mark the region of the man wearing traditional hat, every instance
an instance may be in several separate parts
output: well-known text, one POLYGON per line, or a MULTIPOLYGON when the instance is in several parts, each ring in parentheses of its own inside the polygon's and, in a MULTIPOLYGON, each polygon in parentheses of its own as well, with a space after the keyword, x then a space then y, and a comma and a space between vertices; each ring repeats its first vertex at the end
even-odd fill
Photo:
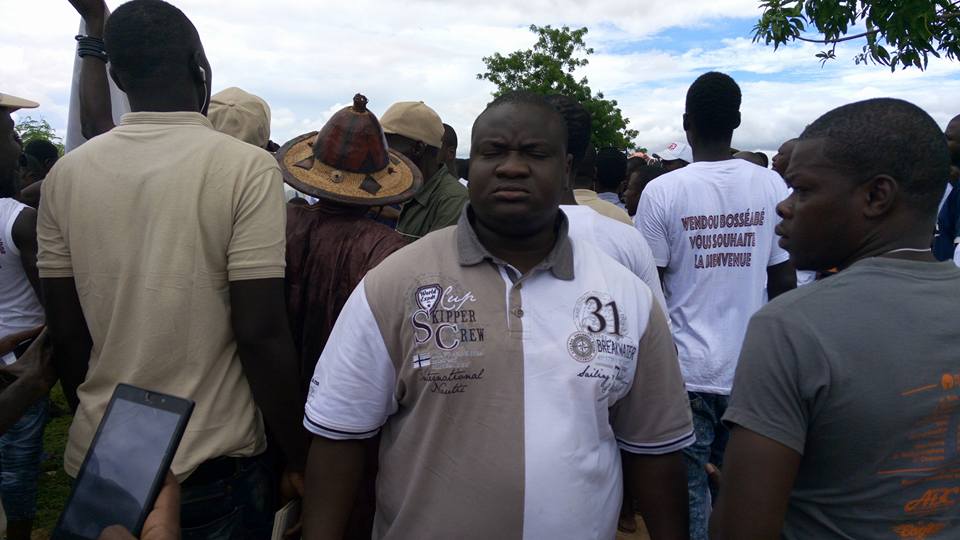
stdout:
POLYGON ((287 306, 294 338, 300 354, 303 389, 307 388, 315 366, 340 311, 352 291, 366 273, 390 254, 408 243, 395 231, 364 216, 370 207, 400 203, 410 199, 422 185, 421 172, 404 156, 395 150, 387 148, 380 122, 367 108, 367 98, 357 93, 353 105, 337 112, 319 131, 301 135, 283 145, 277 155, 286 184, 320 200, 314 205, 288 205, 286 269, 287 306))
POLYGON ((435 111, 422 102, 399 102, 392 105, 381 117, 381 122, 389 147, 406 156, 421 172, 424 179, 423 185, 403 207, 396 230, 410 240, 416 240, 433 231, 456 224, 461 210, 468 200, 467 190, 447 167, 439 151, 443 146, 444 130, 443 123, 435 111))
MULTIPOLYGON (((395 204, 408 200, 423 185, 419 170, 402 154, 386 147, 384 135, 377 118, 367 109, 367 98, 357 93, 353 105, 336 112, 320 131, 298 136, 282 146, 276 155, 286 183, 319 200, 313 205, 287 204, 286 296, 289 322, 300 360, 301 389, 305 394, 317 362, 338 317, 350 294, 364 276, 390 254, 405 246, 408 240, 390 228, 365 216, 370 207, 395 204)), ((374 511, 373 487, 376 476, 376 445, 371 445, 367 454, 369 466, 345 538, 370 538, 374 511)))
MULTIPOLYGON (((13 199, 19 192, 19 166, 22 149, 19 141, 16 137, 11 113, 22 108, 36 108, 37 103, 0 92, 0 341, 10 345, 0 347, 0 366, 9 365, 22 355, 44 324, 43 309, 39 300, 39 282, 36 266, 37 241, 36 236, 37 211, 13 199)), ((8 519, 7 539, 16 540, 29 540, 36 509, 36 500, 40 462, 43 449, 42 439, 47 417, 46 399, 40 399, 35 401, 0 440, 0 494, 8 519)))

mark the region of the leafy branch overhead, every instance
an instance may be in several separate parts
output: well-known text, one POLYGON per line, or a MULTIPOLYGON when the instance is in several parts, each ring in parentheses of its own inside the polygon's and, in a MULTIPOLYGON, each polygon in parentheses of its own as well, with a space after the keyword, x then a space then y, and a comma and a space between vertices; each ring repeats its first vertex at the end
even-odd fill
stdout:
POLYGON ((30 116, 25 116, 15 125, 14 129, 21 139, 24 146, 31 141, 36 139, 49 141, 55 145, 58 149, 59 154, 62 156, 64 152, 64 146, 62 140, 47 120, 41 117, 38 121, 30 116))
POLYGON ((585 45, 584 37, 588 32, 587 28, 571 29, 565 26, 560 28, 531 25, 529 29, 539 37, 532 49, 516 51, 505 56, 499 53, 482 58, 487 72, 477 75, 477 79, 490 81, 498 87, 493 96, 499 96, 512 90, 527 90, 543 94, 562 94, 578 100, 593 116, 592 142, 597 147, 612 146, 625 149, 632 148, 638 132, 628 128, 629 120, 622 115, 616 100, 605 99, 603 93, 593 93, 586 77, 576 78, 575 71, 589 63, 586 57, 595 51, 585 45))
POLYGON ((956 59, 960 54, 960 0, 761 0, 760 5, 764 12, 754 28, 754 42, 761 41, 776 48, 789 42, 800 41, 822 44, 829 47, 816 55, 823 62, 836 58, 836 48, 839 43, 851 41, 863 41, 862 50, 853 57, 857 64, 869 62, 888 66, 892 69, 914 67, 924 70, 928 64, 929 57, 956 59), (857 29, 854 34, 847 35, 852 29, 857 29))

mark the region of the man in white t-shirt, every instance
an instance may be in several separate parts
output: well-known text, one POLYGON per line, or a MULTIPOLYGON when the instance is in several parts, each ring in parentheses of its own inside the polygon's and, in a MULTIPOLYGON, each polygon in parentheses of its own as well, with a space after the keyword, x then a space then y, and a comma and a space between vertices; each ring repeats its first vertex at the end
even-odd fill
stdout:
POLYGON ((683 125, 693 151, 694 163, 653 180, 642 193, 638 211, 637 225, 648 241, 661 274, 674 335, 694 418, 697 442, 683 452, 687 456, 691 539, 706 539, 711 502, 705 466, 710 463, 720 466, 728 433, 721 421, 731 389, 738 356, 749 318, 763 305, 765 285, 771 298, 796 286, 796 278, 785 251, 778 247, 774 228, 778 222, 775 205, 787 196, 785 184, 776 173, 730 156, 732 133, 740 125, 741 92, 735 81, 725 74, 710 72, 699 77, 688 90, 683 125))
MULTIPOLYGON (((38 293, 36 223, 37 211, 13 199, 19 192, 19 159, 22 148, 16 137, 11 113, 19 109, 38 107, 35 102, 0 93, 0 367, 14 363, 26 350, 31 341, 38 335, 44 323, 44 316, 38 293)), ((0 436, 0 496, 9 520, 5 538, 12 540, 29 540, 36 511, 36 502, 43 443, 43 433, 47 417, 46 399, 40 398, 28 407, 14 424, 0 436)))

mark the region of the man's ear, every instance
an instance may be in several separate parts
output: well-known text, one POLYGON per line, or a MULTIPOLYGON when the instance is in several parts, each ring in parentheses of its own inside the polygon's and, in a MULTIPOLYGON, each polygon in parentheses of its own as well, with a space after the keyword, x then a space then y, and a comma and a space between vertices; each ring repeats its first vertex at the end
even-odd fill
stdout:
POLYGON ((114 82, 118 89, 126 93, 126 91, 119 77, 114 69, 112 65, 108 69, 110 77, 114 82))
MULTIPOLYGON (((426 144, 421 141, 415 141, 413 149, 414 153, 418 158, 424 156, 426 148, 426 144)), ((439 160, 439 155, 438 158, 439 160)))
POLYGON ((190 70, 197 86, 201 113, 206 116, 210 98, 211 80, 211 75, 204 66, 207 65, 200 51, 195 51, 191 60, 190 70))
POLYGON ((690 129, 690 123, 687 112, 682 115, 682 126, 684 131, 689 131, 690 129))
POLYGON ((742 118, 741 117, 741 113, 738 111, 736 114, 736 119, 735 123, 734 128, 735 129, 740 127, 742 118))
POLYGON ((883 216, 890 212, 901 195, 898 182, 892 177, 888 175, 877 175, 861 185, 859 188, 863 194, 864 200, 863 210, 865 218, 878 218, 883 216))

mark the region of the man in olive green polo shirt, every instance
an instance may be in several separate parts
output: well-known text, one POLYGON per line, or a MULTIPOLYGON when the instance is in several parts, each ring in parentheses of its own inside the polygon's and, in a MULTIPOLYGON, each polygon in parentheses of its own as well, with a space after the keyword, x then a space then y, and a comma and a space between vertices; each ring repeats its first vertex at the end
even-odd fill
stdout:
POLYGON ((397 226, 397 231, 413 242, 431 232, 457 223, 462 209, 468 199, 468 191, 447 168, 440 155, 444 130, 443 123, 435 111, 422 102, 399 102, 392 105, 380 119, 389 147, 407 156, 421 170, 425 183, 412 199, 404 204, 397 226))

